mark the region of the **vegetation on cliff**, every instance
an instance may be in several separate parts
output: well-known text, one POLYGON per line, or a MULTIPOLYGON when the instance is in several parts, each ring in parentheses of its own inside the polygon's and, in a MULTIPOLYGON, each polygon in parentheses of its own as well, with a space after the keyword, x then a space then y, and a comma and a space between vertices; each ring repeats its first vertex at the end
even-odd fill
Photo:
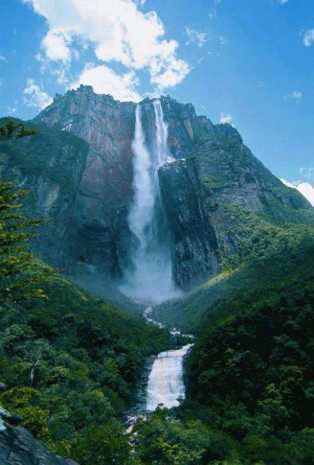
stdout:
POLYGON ((183 301, 171 301, 161 305, 155 309, 155 316, 169 326, 177 326, 184 331, 199 333, 206 319, 206 315, 214 315, 222 311, 219 305, 222 298, 229 299, 238 292, 250 293, 250 289, 260 288, 264 293, 271 284, 282 283, 286 275, 286 260, 289 260, 289 254, 299 255, 299 249, 301 242, 313 234, 314 210, 302 211, 304 215, 304 224, 298 216, 300 212, 290 210, 290 219, 294 218, 295 223, 291 223, 287 216, 287 222, 273 223, 267 215, 254 213, 237 206, 228 206, 228 222, 225 227, 225 236, 232 230, 232 254, 221 252, 221 258, 222 269, 220 273, 204 282, 187 295, 183 301))
POLYGON ((261 461, 267 464, 312 464, 314 437, 314 398, 313 394, 314 352, 314 229, 287 231, 287 240, 277 244, 277 251, 252 264, 250 268, 253 279, 248 287, 244 279, 234 293, 218 303, 213 314, 209 313, 202 323, 204 329, 188 360, 189 400, 186 405, 186 414, 197 411, 205 423, 228 435, 236 444, 239 458, 249 464, 261 461))

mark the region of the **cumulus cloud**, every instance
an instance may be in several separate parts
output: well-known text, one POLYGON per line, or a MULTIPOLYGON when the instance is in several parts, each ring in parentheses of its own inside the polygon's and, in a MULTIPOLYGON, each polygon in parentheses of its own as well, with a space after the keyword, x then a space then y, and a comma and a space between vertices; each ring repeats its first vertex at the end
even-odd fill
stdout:
POLYGON ((220 123, 223 124, 232 124, 233 120, 233 117, 229 114, 227 114, 221 113, 220 118, 220 123))
POLYGON ((303 36, 303 42, 304 46, 309 47, 313 45, 314 41, 314 29, 310 29, 306 31, 303 36))
POLYGON ((314 186, 309 183, 305 182, 298 184, 297 188, 303 195, 303 196, 307 198, 312 205, 314 206, 314 186))
POLYGON ((314 186, 307 182, 293 182, 293 183, 283 179, 280 180, 286 185, 291 188, 297 189, 314 207, 314 186))
POLYGON ((122 101, 140 101, 140 95, 135 91, 137 80, 134 72, 130 72, 123 75, 118 74, 108 67, 104 65, 95 66, 88 64, 84 69, 77 82, 72 83, 71 88, 77 88, 80 84, 91 85, 96 93, 102 94, 106 93, 111 95, 116 99, 122 101))
POLYGON ((185 29, 186 33, 188 37, 188 44, 194 44, 198 46, 200 48, 202 48, 205 43, 207 42, 207 38, 208 34, 204 32, 196 30, 188 26, 185 29))
POLYGON ((67 64, 71 59, 71 53, 66 36, 63 32, 56 30, 49 30, 42 42, 42 47, 48 59, 54 61, 60 61, 67 64))
MULTIPOLYGON (((27 3, 31 4, 35 12, 45 18, 49 29, 42 42, 42 49, 47 59, 57 62, 70 63, 74 47, 78 42, 83 45, 92 47, 97 59, 107 65, 100 69, 97 62, 98 73, 103 72, 105 82, 108 72, 108 63, 115 62, 121 64, 130 71, 148 70, 152 84, 162 88, 175 86, 183 80, 190 71, 188 64, 177 56, 178 43, 174 40, 165 39, 165 28, 155 11, 145 13, 140 10, 143 0, 113 0, 109 1, 97 0, 90 2, 82 0, 64 0, 57 2, 51 2, 51 0, 23 0, 27 3)), ((130 92, 132 92, 133 81, 129 80, 131 84, 130 92)), ((81 74, 87 75, 85 68, 81 74)))
POLYGON ((52 102, 52 98, 44 91, 40 87, 33 79, 28 79, 26 86, 23 92, 24 96, 24 102, 26 105, 42 109, 48 106, 52 102))

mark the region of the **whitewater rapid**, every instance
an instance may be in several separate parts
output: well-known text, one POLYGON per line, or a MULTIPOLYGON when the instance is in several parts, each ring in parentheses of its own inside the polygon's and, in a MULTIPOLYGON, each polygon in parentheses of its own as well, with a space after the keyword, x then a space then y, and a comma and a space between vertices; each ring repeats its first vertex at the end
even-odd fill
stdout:
POLYGON ((154 362, 149 376, 146 397, 146 411, 151 412, 155 410, 159 405, 169 409, 174 407, 178 407, 180 403, 185 397, 185 389, 183 373, 183 366, 184 358, 193 344, 188 344, 177 350, 172 350, 159 353, 154 362))
MULTIPOLYGON (((146 392, 146 411, 151 412, 157 409, 158 406, 162 406, 168 409, 179 406, 180 402, 185 399, 184 368, 184 359, 193 344, 187 344, 179 349, 166 351, 162 352, 155 358, 148 378, 148 382, 146 392)), ((152 318, 153 307, 147 307, 144 312, 144 318, 150 323, 162 327, 161 323, 152 318)), ((179 332, 173 329, 172 334, 179 334, 179 332)))

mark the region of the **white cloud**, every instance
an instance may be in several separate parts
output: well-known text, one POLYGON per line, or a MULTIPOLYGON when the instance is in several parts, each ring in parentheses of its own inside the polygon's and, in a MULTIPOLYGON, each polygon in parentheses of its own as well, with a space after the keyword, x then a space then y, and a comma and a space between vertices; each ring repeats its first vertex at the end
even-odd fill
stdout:
POLYGON ((68 63, 71 59, 71 52, 66 39, 66 35, 62 31, 54 30, 53 29, 48 31, 41 44, 44 51, 48 59, 54 61, 61 61, 64 63, 68 63))
POLYGON ((232 124, 233 120, 233 117, 229 114, 227 114, 221 113, 220 118, 220 123, 223 124, 232 124))
POLYGON ((298 100, 303 98, 303 92, 299 91, 300 90, 296 90, 292 92, 290 96, 292 98, 298 100))
POLYGON ((115 99, 123 101, 140 101, 140 95, 135 91, 137 83, 135 73, 132 71, 123 75, 118 74, 108 67, 104 65, 94 66, 90 64, 85 67, 85 68, 81 74, 78 81, 72 84, 71 87, 74 88, 78 87, 80 84, 91 85, 96 93, 112 95, 115 99))
POLYGON ((309 183, 305 182, 303 182, 297 186, 297 189, 302 193, 304 197, 306 197, 313 206, 314 206, 314 186, 309 183))
POLYGON ((83 46, 91 46, 97 59, 104 63, 117 62, 125 66, 129 71, 148 70, 152 83, 160 88, 175 86, 183 80, 190 70, 188 64, 177 56, 178 43, 174 40, 166 40, 164 26, 157 14, 153 11, 145 13, 140 10, 143 0, 94 0, 89 2, 84 0, 63 0, 55 3, 50 0, 23 0, 33 6, 34 11, 46 19, 49 29, 47 34, 42 42, 42 49, 49 60, 69 63, 74 50, 73 48, 78 42, 83 46))
POLYGON ((202 32, 194 29, 188 26, 185 29, 186 33, 188 37, 188 44, 196 44, 200 49, 207 42, 207 38, 208 34, 206 32, 202 32))
POLYGON ((26 105, 42 109, 48 106, 52 102, 52 98, 44 91, 40 87, 33 79, 28 79, 26 86, 23 92, 24 96, 24 102, 26 105))
POLYGON ((310 29, 306 31, 303 36, 303 42, 304 46, 309 47, 314 44, 314 29, 310 29))
POLYGON ((314 207, 314 186, 307 182, 296 182, 292 183, 283 179, 280 180, 286 185, 291 188, 297 189, 314 207))

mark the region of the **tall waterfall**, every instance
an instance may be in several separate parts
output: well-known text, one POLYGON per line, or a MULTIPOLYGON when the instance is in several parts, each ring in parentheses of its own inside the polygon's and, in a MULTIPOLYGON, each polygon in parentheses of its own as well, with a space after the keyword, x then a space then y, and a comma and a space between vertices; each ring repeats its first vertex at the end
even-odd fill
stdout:
POLYGON ((148 149, 142 123, 142 109, 139 103, 136 108, 135 121, 135 133, 132 145, 134 177, 133 181, 134 195, 128 218, 129 226, 137 240, 132 256, 133 269, 126 273, 126 281, 122 287, 123 291, 130 296, 139 300, 147 302, 157 303, 177 295, 173 282, 171 260, 169 246, 161 241, 162 231, 162 214, 158 174, 158 169, 169 159, 167 142, 168 132, 167 126, 164 120, 162 107, 160 100, 154 100, 153 105, 155 121, 154 135, 155 139, 148 149))

